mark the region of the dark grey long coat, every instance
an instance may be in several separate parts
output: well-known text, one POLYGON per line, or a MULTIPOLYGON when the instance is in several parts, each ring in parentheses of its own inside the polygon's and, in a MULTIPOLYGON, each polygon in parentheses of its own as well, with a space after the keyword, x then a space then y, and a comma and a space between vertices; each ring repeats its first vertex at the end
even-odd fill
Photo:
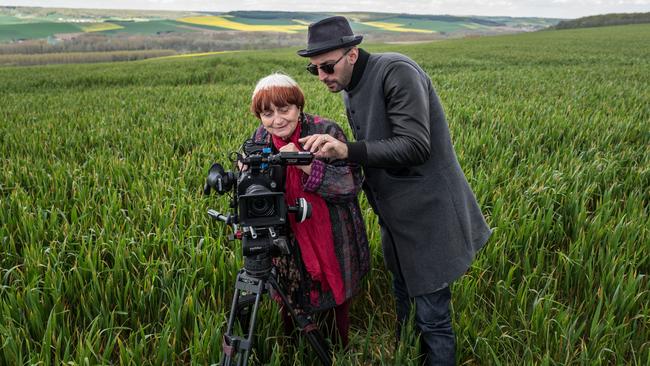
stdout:
MULTIPOLYGON (((487 241, 491 234, 471 189, 457 160, 442 107, 427 74, 413 61, 401 54, 391 53, 369 55, 362 51, 361 64, 362 76, 354 75, 352 89, 342 92, 349 122, 357 142, 349 144, 350 160, 363 165, 366 179, 364 189, 370 203, 379 217, 382 231, 382 244, 386 265, 394 274, 403 276, 411 297, 433 292, 449 284, 466 272, 476 253, 487 241)), ((355 64, 355 73, 359 72, 355 64)))

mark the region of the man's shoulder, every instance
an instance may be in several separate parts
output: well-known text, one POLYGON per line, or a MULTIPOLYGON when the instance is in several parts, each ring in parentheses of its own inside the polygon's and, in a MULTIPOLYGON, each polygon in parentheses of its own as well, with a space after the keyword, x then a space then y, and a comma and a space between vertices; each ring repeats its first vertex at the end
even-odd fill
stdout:
POLYGON ((405 55, 400 53, 392 52, 388 52, 384 53, 374 53, 370 55, 370 61, 380 64, 388 64, 394 62, 401 61, 411 63, 416 63, 412 59, 405 55))
POLYGON ((373 72, 385 76, 381 76, 382 80, 387 74, 392 74, 399 71, 397 70, 405 70, 408 72, 413 72, 418 73, 421 71, 421 67, 413 60, 407 56, 400 53, 389 52, 387 53, 383 53, 371 54, 371 58, 369 62, 374 66, 372 66, 373 72), (373 61, 372 56, 376 56, 373 61))

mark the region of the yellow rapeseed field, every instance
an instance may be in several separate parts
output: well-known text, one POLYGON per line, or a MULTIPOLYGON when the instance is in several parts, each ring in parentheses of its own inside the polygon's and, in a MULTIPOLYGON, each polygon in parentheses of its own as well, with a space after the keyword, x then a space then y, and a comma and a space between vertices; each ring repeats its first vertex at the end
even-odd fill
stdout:
POLYGON ((189 17, 177 19, 177 21, 192 24, 215 26, 234 30, 243 31, 279 32, 286 33, 296 33, 307 29, 306 25, 253 25, 240 23, 229 20, 221 16, 201 16, 199 17, 189 17))
POLYGON ((116 24, 104 22, 100 22, 102 23, 92 23, 85 25, 80 28, 82 28, 84 32, 98 32, 118 29, 122 29, 125 28, 121 26, 116 24))
POLYGON ((292 21, 293 21, 300 24, 307 26, 308 26, 312 23, 303 20, 297 19, 292 19, 292 21))
POLYGON ((434 31, 421 29, 409 28, 404 28, 402 24, 395 23, 381 22, 362 22, 362 24, 378 28, 385 30, 397 32, 405 32, 428 33, 434 33, 434 31))

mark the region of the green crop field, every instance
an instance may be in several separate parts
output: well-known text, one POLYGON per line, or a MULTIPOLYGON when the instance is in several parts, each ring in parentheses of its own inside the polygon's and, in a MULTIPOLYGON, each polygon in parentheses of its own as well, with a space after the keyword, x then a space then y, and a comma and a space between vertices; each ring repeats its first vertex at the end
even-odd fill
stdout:
POLYGON ((394 17, 381 21, 392 23, 401 24, 406 28, 410 28, 426 30, 432 30, 438 32, 450 32, 466 29, 488 28, 486 26, 470 21, 457 21, 453 22, 448 20, 430 20, 426 19, 422 20, 418 19, 413 19, 398 17, 394 17))
POLYGON ((80 27, 74 24, 64 23, 26 23, 22 24, 0 24, 0 41, 6 41, 23 39, 44 38, 59 33, 78 33, 83 31, 80 27))
POLYGON ((557 24, 558 20, 556 19, 530 17, 516 18, 518 17, 500 17, 496 16, 487 18, 487 20, 495 22, 499 22, 505 24, 509 26, 516 26, 528 25, 532 26, 536 25, 551 26, 557 24))
POLYGON ((359 22, 351 21, 350 24, 352 29, 355 34, 363 34, 375 31, 381 30, 380 28, 374 27, 373 27, 359 22))
MULTIPOLYGON (((226 241, 227 230, 206 216, 207 208, 226 209, 227 197, 203 197, 200 192, 211 162, 224 162, 258 124, 247 109, 256 80, 276 70, 293 75, 306 91, 306 111, 330 117, 347 126, 341 100, 303 70, 306 63, 293 49, 135 62, 0 68, 0 353, 0 365, 41 364, 204 364, 217 363, 235 276, 242 263, 239 243, 226 241)), ((453 314, 459 365, 549 365, 650 364, 650 71, 650 24, 443 41, 428 44, 396 46, 367 45, 370 52, 399 51, 417 60, 431 77, 445 107, 456 152, 494 233, 466 275, 453 284, 453 314)), ((394 349, 394 313, 388 274, 382 264, 377 219, 361 199, 371 239, 373 268, 352 308, 351 351, 335 351, 336 365, 416 365, 413 331, 394 349)), ((254 360, 273 365, 314 365, 314 354, 303 340, 295 344, 283 337, 277 306, 268 299, 260 309, 254 360)))
POLYGON ((23 22, 22 20, 16 17, 8 15, 0 14, 0 25, 13 24, 17 24, 23 22))

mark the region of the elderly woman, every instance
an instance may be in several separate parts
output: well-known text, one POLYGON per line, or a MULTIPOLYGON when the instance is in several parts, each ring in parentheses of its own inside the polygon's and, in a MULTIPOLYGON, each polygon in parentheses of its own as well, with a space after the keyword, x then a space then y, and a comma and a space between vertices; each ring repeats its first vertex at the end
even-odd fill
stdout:
MULTIPOLYGON (((340 160, 314 159, 310 165, 298 166, 287 166, 285 172, 285 195, 288 204, 294 204, 296 197, 304 197, 312 206, 312 218, 298 224, 290 214, 291 239, 290 243, 291 255, 276 258, 275 262, 279 283, 287 293, 291 303, 298 311, 313 313, 334 308, 335 323, 342 347, 347 347, 348 341, 350 299, 360 291, 362 277, 368 272, 370 264, 367 236, 357 197, 362 181, 360 167, 340 160)), ((346 141, 343 131, 335 122, 317 116, 304 113, 304 95, 297 83, 287 75, 275 73, 259 80, 252 96, 251 111, 262 123, 253 135, 253 141, 267 143, 275 153, 283 151, 302 151, 297 139, 314 134, 328 134, 342 141, 346 141)), ((285 330, 289 331, 292 327, 290 317, 283 311, 285 330)), ((329 320, 333 315, 329 312, 329 320)))

